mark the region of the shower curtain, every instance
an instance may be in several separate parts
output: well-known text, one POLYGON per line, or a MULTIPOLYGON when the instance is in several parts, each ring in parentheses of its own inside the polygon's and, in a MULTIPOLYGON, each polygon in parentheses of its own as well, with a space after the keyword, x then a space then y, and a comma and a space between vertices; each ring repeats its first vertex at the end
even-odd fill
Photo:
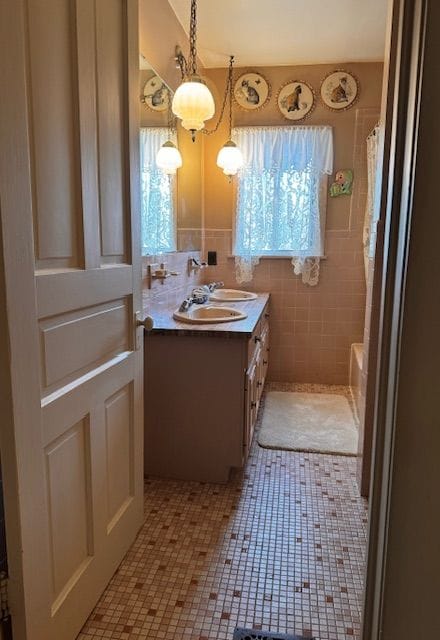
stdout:
POLYGON ((368 174, 367 197, 363 233, 363 246, 365 274, 366 281, 368 281, 368 266, 370 258, 374 258, 376 239, 376 228, 379 212, 377 193, 378 189, 377 171, 379 139, 379 126, 376 126, 367 139, 367 168, 368 174))

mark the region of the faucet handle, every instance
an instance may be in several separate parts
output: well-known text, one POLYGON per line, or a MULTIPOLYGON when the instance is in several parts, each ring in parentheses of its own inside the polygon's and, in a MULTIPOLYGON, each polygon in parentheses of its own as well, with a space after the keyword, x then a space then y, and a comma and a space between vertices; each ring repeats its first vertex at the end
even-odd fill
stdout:
POLYGON ((215 291, 215 290, 224 286, 224 282, 220 281, 218 282, 213 282, 208 285, 208 287, 210 291, 211 292, 215 291))
POLYGON ((206 290, 204 286, 201 286, 194 289, 193 288, 192 295, 192 300, 198 304, 202 304, 208 300, 209 295, 209 291, 206 290))
POLYGON ((178 311, 183 312, 187 311, 190 307, 193 301, 192 298, 188 297, 189 298, 184 299, 181 304, 178 311))

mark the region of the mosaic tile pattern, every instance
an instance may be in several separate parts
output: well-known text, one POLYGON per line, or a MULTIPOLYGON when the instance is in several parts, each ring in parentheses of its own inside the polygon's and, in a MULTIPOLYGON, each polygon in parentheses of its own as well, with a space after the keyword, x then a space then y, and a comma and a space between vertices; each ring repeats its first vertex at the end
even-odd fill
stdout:
POLYGON ((355 458, 260 449, 255 441, 244 472, 236 472, 226 486, 150 478, 145 481, 145 523, 136 541, 119 568, 79 636, 79 640, 154 640, 231 640, 236 626, 313 637, 322 640, 352 640, 359 637, 367 522, 367 504, 357 495, 355 458))

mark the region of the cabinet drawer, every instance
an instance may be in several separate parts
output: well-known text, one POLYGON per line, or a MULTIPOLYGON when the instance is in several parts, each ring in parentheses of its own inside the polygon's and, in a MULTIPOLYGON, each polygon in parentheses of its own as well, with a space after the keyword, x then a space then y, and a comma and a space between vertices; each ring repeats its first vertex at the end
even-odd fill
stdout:
POLYGON ((266 328, 268 328, 269 324, 270 314, 269 310, 269 306, 268 303, 265 307, 261 317, 260 324, 260 328, 262 333, 264 332, 266 328))
POLYGON ((248 357, 247 362, 248 369, 250 367, 253 360, 254 360, 257 348, 261 347, 262 357, 265 361, 268 361, 269 347, 269 316, 268 305, 266 305, 261 317, 256 326, 251 338, 249 339, 247 353, 248 357))

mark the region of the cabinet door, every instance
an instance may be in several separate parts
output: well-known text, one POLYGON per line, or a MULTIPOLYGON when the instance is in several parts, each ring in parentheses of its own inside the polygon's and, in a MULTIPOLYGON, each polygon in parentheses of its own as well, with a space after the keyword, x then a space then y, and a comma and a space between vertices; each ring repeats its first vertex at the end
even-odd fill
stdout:
POLYGON ((264 349, 260 348, 258 351, 256 364, 257 374, 256 385, 257 407, 257 412, 259 407, 259 406, 264 386, 264 372, 263 357, 264 349))
POLYGON ((260 378, 261 350, 258 346, 250 366, 247 371, 246 376, 246 388, 245 408, 246 406, 244 449, 245 448, 246 456, 251 445, 257 417, 260 400, 260 395, 258 382, 260 378))

